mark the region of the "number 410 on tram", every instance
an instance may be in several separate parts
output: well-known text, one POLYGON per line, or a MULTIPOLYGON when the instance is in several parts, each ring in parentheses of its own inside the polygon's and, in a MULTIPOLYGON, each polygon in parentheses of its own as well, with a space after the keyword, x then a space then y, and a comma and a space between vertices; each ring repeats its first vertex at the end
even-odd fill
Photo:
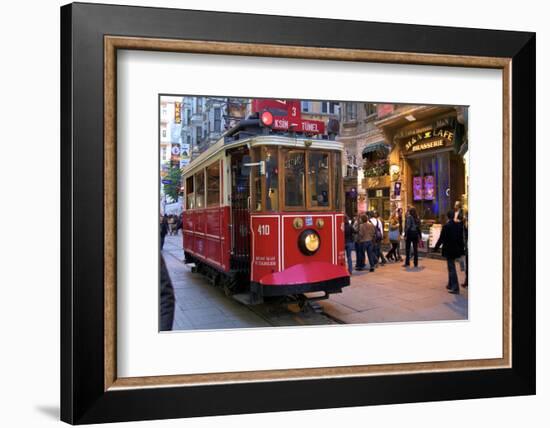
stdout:
POLYGON ((183 244, 186 262, 195 264, 195 269, 224 287, 226 293, 241 296, 240 300, 250 304, 263 302, 265 297, 278 296, 302 296, 305 292, 324 292, 315 298, 326 298, 332 293, 339 293, 351 282, 345 260, 342 164, 342 144, 328 138, 308 138, 312 135, 273 131, 273 116, 266 110, 240 122, 237 126, 227 131, 224 137, 188 165, 183 172, 184 185, 183 244))

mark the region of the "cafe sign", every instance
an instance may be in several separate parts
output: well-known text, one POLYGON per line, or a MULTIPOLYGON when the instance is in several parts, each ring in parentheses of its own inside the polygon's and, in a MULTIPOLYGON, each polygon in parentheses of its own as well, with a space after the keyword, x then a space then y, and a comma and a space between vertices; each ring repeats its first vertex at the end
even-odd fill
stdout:
POLYGON ((416 134, 407 139, 403 146, 405 151, 409 153, 413 153, 426 150, 446 147, 452 145, 454 138, 454 131, 451 129, 440 128, 438 129, 429 129, 416 134))

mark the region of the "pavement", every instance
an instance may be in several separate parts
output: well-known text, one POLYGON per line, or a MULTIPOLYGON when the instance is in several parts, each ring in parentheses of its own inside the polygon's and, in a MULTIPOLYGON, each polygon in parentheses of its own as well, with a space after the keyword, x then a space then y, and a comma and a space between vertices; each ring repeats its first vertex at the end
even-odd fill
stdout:
MULTIPOLYGON (((402 262, 388 263, 377 268, 375 272, 363 271, 354 271, 351 277, 351 285, 343 289, 342 294, 332 294, 328 300, 319 302, 326 314, 346 324, 359 323, 392 322, 454 320, 468 320, 468 289, 460 287, 460 295, 449 294, 446 288, 448 274, 445 260, 421 257, 418 268, 404 268, 402 262)), ((464 275, 457 262, 457 271, 460 285, 464 282, 464 275)))
MULTIPOLYGON (((181 246, 181 235, 166 237, 163 254, 173 283, 176 301, 173 330, 192 330, 286 326, 324 325, 343 323, 347 324, 393 322, 464 320, 468 319, 468 290, 461 287, 459 295, 449 294, 446 289, 447 279, 446 261, 424 257, 420 258, 419 268, 403 268, 401 263, 388 263, 377 268, 375 272, 363 271, 354 271, 351 277, 351 285, 344 288, 342 293, 331 295, 329 299, 312 303, 303 312, 293 301, 273 302, 251 306, 245 305, 225 295, 222 289, 213 285, 201 275, 191 271, 191 266, 183 263, 184 255, 181 246)), ((464 274, 456 263, 460 283, 464 282, 464 274)), ((316 294, 307 294, 312 298, 316 294)))

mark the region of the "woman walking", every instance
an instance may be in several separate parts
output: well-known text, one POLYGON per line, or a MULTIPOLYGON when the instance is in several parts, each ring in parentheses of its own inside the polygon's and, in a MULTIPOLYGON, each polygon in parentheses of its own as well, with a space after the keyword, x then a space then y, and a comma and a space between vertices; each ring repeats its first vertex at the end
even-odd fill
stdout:
POLYGON ((411 244, 413 248, 414 268, 418 267, 418 242, 421 234, 420 227, 420 220, 417 213, 415 208, 411 207, 407 215, 405 223, 406 254, 406 258, 405 262, 404 267, 409 267, 411 257, 410 250, 411 244))
POLYGON ((394 211, 393 215, 390 217, 389 226, 389 232, 388 237, 391 244, 391 248, 386 255, 386 259, 389 261, 393 261, 397 262, 399 259, 399 253, 398 255, 400 233, 399 228, 399 221, 397 215, 397 211, 394 211))

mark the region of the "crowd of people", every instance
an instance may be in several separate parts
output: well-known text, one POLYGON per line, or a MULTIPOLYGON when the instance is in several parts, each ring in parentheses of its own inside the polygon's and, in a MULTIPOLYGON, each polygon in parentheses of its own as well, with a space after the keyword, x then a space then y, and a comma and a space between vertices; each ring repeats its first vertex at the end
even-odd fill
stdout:
POLYGON ((173 215, 164 214, 160 219, 160 248, 162 251, 166 235, 177 235, 179 230, 182 229, 183 224, 182 215, 178 215, 172 214, 173 215))
MULTIPOLYGON (((421 222, 415 207, 409 207, 404 217, 402 208, 397 208, 390 217, 388 227, 388 238, 390 247, 386 254, 382 250, 382 243, 384 239, 384 222, 376 211, 370 211, 352 218, 347 217, 344 223, 345 245, 348 268, 351 276, 354 270, 359 271, 367 269, 372 273, 380 266, 390 263, 403 262, 399 245, 402 239, 405 243, 405 258, 403 267, 410 268, 411 261, 416 269, 419 263, 418 254, 418 247, 421 240, 421 222), (355 266, 353 266, 352 255, 355 251, 355 266)), ((466 272, 466 278, 462 286, 468 287, 468 279, 467 239, 468 233, 467 216, 458 200, 454 209, 447 214, 448 221, 443 227, 439 238, 433 250, 438 251, 442 246, 442 255, 447 259, 448 277, 447 291, 454 294, 459 294, 458 279, 456 268, 456 261, 460 260, 462 269, 466 272)))

